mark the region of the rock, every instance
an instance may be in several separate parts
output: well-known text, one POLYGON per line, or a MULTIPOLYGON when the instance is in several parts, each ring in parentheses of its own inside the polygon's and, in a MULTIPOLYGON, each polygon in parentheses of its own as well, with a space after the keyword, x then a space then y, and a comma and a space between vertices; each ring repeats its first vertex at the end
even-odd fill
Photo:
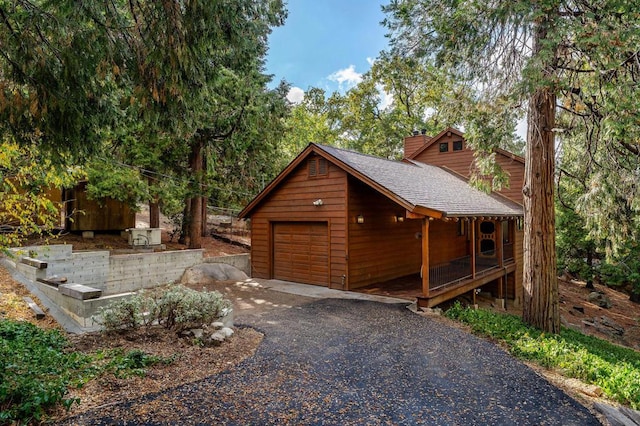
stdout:
POLYGON ((217 331, 225 336, 225 338, 231 337, 234 333, 234 332, 231 328, 227 327, 224 327, 217 331))
POLYGON ((218 321, 211 323, 211 327, 212 327, 215 329, 213 330, 218 330, 224 327, 225 326, 223 322, 218 321))
POLYGON ((612 307, 612 303, 608 297, 602 293, 596 292, 591 292, 588 296, 588 301, 597 305, 603 308, 607 308, 607 309, 612 307))
POLYGON ((199 329, 191 329, 190 331, 194 338, 199 339, 200 339, 203 337, 204 331, 202 328, 197 328, 199 329))
POLYGON ((215 331, 209 338, 210 342, 212 342, 214 344, 220 344, 224 342, 226 338, 226 336, 222 333, 219 331, 215 331))
POLYGON ((623 335, 625 331, 624 327, 620 325, 613 320, 605 316, 593 318, 591 321, 583 321, 584 325, 595 328, 598 331, 609 336, 618 337, 623 335))
POLYGON ((640 420, 640 412, 624 407, 614 407, 610 405, 596 402, 593 407, 602 414, 603 414, 610 425, 631 426, 639 425, 638 420, 640 420))
POLYGON ((186 269, 181 279, 181 283, 186 285, 193 284, 210 284, 219 281, 230 281, 228 280, 242 281, 248 279, 248 276, 243 272, 233 266, 221 263, 203 263, 186 269))

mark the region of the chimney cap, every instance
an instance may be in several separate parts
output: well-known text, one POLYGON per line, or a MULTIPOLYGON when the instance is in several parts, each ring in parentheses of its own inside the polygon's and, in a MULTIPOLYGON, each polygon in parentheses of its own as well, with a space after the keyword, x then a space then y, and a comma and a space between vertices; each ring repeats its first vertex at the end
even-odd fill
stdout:
POLYGON ((417 130, 413 130, 413 136, 417 136, 419 133, 419 131, 417 130))
POLYGON ((422 128, 420 133, 423 135, 426 135, 427 130, 426 128, 422 128))

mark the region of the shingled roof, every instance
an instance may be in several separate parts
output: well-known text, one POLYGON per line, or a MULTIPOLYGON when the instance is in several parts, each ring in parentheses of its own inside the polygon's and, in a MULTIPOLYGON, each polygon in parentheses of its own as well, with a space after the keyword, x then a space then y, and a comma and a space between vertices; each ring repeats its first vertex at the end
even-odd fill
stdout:
POLYGON ((449 217, 486 216, 523 216, 522 206, 500 195, 494 193, 488 194, 472 187, 461 177, 443 168, 414 161, 406 162, 393 161, 373 156, 324 145, 314 144, 318 148, 345 165, 379 185, 411 205, 441 212, 449 217))
POLYGON ((387 196, 410 211, 435 217, 510 217, 523 216, 522 206, 496 193, 488 194, 470 186, 464 178, 444 168, 411 160, 405 162, 389 160, 369 155, 325 145, 311 143, 301 154, 248 205, 238 216, 245 217, 280 183, 293 168, 299 164, 312 152, 324 157, 356 178, 387 196))

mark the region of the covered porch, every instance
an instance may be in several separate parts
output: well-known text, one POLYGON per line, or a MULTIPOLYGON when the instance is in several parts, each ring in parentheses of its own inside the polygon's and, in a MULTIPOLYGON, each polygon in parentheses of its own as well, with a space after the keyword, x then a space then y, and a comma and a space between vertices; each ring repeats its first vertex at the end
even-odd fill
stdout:
POLYGON ((422 267, 419 273, 405 276, 369 285, 357 290, 371 294, 377 294, 417 301, 420 307, 434 307, 441 303, 471 291, 482 288, 498 299, 514 299, 516 291, 515 286, 516 281, 517 257, 522 251, 515 248, 515 235, 517 231, 517 217, 482 217, 454 218, 443 221, 424 216, 422 223, 421 243, 422 247, 422 267), (452 223, 456 224, 457 231, 452 234, 452 223), (459 257, 460 252, 466 254, 459 257))

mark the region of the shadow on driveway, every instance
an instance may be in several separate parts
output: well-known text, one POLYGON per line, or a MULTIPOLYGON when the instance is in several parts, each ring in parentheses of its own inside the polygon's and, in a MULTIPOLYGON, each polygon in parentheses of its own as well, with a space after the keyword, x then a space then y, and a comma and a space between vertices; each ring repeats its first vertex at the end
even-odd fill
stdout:
POLYGON ((403 303, 397 305, 355 300, 325 299, 303 304, 300 309, 274 310, 267 315, 245 317, 247 324, 264 332, 265 338, 255 355, 234 369, 201 381, 81 415, 66 424, 162 424, 253 425, 273 424, 376 425, 380 424, 477 425, 596 425, 600 424, 586 409, 524 365, 494 345, 437 320, 416 315, 408 311, 403 303))

